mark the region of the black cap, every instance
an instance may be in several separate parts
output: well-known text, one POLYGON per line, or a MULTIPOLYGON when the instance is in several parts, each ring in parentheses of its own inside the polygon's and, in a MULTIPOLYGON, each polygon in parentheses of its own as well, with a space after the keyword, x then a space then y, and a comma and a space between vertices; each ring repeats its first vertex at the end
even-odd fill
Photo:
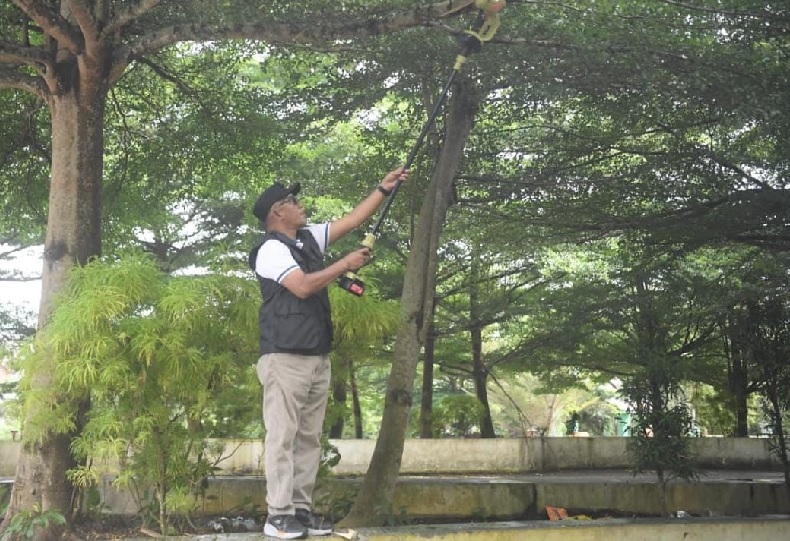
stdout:
POLYGON ((253 208, 253 214, 264 223, 273 205, 279 201, 283 200, 289 195, 297 195, 300 190, 300 185, 298 182, 287 189, 281 182, 276 182, 262 192, 256 201, 253 208))

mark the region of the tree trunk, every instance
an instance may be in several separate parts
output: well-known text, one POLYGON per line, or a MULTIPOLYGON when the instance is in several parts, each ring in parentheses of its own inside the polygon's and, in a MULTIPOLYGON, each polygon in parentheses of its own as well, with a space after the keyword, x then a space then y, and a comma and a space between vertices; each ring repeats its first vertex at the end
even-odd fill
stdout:
POLYGON ((551 435, 552 429, 554 425, 554 418, 557 411, 557 403, 559 399, 557 394, 551 394, 551 401, 548 408, 545 423, 543 427, 543 432, 547 435, 551 435))
POLYGON ((657 487, 659 503, 663 518, 668 518, 672 516, 672 513, 669 505, 667 489, 667 481, 663 468, 659 467, 656 469, 657 483, 657 487))
POLYGON ((349 370, 352 400, 353 415, 355 434, 355 438, 360 439, 364 437, 362 418, 362 410, 361 406, 353 361, 349 358, 349 370))
POLYGON ((436 256, 443 224, 451 200, 452 180, 460 163, 476 109, 476 99, 470 84, 467 82, 455 85, 445 129, 446 138, 431 183, 424 199, 407 265, 401 304, 401 322, 396 338, 393 362, 387 385, 381 429, 365 479, 349 514, 342 523, 349 526, 373 526, 385 524, 389 517, 381 510, 389 508, 400 466, 413 399, 412 393, 422 342, 425 337, 433 308, 435 281, 436 256))
MULTIPOLYGON (((776 370, 771 370, 772 374, 768 378, 765 391, 766 397, 770 405, 770 415, 772 420, 774 452, 782 465, 784 474, 785 484, 785 490, 788 498, 790 499, 790 454, 788 454, 788 442, 783 421, 783 416, 786 412, 783 408, 779 396, 779 391, 777 383, 781 379, 775 376, 778 375, 776 370)), ((787 392, 786 388, 782 391, 787 392)))
POLYGON ((433 394, 435 341, 433 319, 429 323, 429 328, 426 337, 424 350, 423 363, 422 391, 420 409, 420 438, 425 439, 429 439, 433 437, 433 422, 432 418, 433 404, 433 394))
POLYGON ((328 437, 334 439, 341 439, 345 425, 345 405, 347 401, 347 379, 349 375, 350 365, 350 360, 347 356, 343 356, 340 360, 343 366, 343 370, 333 370, 332 375, 332 395, 333 401, 338 407, 342 406, 343 410, 342 414, 338 415, 330 427, 328 437))
POLYGON ((471 279, 469 291, 470 306, 469 310, 470 332, 473 366, 472 371, 476 397, 483 408, 483 414, 480 420, 480 434, 482 438, 496 438, 487 393, 487 379, 488 371, 483 357, 482 344, 482 325, 480 312, 479 289, 479 258, 476 248, 473 248, 471 266, 471 279))
MULTIPOLYGON (((332 389, 333 402, 338 405, 345 405, 347 398, 346 381, 339 380, 334 382, 332 389)), ((334 439, 340 439, 342 436, 345 424, 345 415, 338 415, 336 420, 332 424, 329 429, 329 438, 334 439)))
POLYGON ((747 362, 740 353, 733 359, 731 372, 729 375, 729 384, 735 404, 735 420, 734 437, 748 437, 748 397, 749 399, 748 385, 747 362))
POLYGON ((750 392, 750 361, 752 357, 755 321, 749 316, 738 311, 734 311, 724 328, 728 361, 727 372, 727 387, 732 397, 735 420, 735 424, 732 435, 736 437, 748 437, 748 403, 750 392))
POLYGON ((481 430, 480 436, 483 438, 495 438, 496 434, 494 429, 490 406, 487 394, 487 378, 488 372, 483 360, 481 347, 482 343, 481 334, 479 329, 472 329, 473 353, 473 377, 476 396, 483 408, 480 430, 481 430))
MULTIPOLYGON (((104 99, 105 94, 97 63, 87 58, 64 59, 60 65, 57 94, 50 96, 52 131, 52 163, 47 230, 45 245, 38 327, 45 325, 51 313, 55 296, 65 284, 70 269, 75 265, 81 265, 100 253, 101 237, 104 99)), ((68 450, 73 434, 47 434, 40 443, 26 442, 20 452, 9 506, 0 531, 4 531, 13 517, 22 510, 32 510, 36 504, 44 511, 57 511, 69 519, 72 511, 73 489, 66 476, 66 471, 75 465, 68 450)), ((54 388, 54 367, 43 367, 34 374, 33 386, 39 393, 54 388)), ((50 528, 38 530, 35 540, 54 539, 60 535, 56 528, 50 524, 50 528)), ((75 404, 77 410, 85 409, 79 404, 75 404)))

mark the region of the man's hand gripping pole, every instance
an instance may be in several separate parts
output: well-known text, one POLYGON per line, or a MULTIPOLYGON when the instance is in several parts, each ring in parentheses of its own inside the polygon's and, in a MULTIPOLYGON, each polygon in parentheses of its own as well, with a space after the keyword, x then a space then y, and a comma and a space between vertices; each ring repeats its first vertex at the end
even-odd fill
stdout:
MULTIPOLYGON (((446 99, 453 81, 462 68, 468 56, 477 52, 482 48, 482 43, 491 40, 500 26, 499 12, 505 7, 506 0, 474 0, 474 5, 479 11, 477 18, 471 29, 467 31, 461 39, 461 48, 449 77, 427 120, 410 151, 403 166, 405 170, 410 169, 424 140, 446 99)), ((360 245, 372 251, 384 220, 402 183, 399 179, 388 196, 376 222, 371 230, 365 237, 360 245)), ((354 272, 347 272, 338 278, 338 283, 341 288, 357 296, 363 296, 365 289, 364 283, 354 272)))

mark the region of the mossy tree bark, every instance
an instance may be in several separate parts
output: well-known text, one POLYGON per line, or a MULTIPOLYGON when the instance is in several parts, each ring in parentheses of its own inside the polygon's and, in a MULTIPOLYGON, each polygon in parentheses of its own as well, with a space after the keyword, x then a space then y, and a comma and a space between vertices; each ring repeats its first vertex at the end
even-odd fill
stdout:
POLYGON ((464 81, 456 85, 449 101, 444 145, 439 155, 437 165, 422 205, 407 265, 401 304, 401 320, 396 339, 393 364, 388 378, 381 429, 368 470, 359 493, 348 516, 342 521, 348 526, 375 526, 385 524, 391 514, 390 503, 399 472, 413 399, 413 391, 418 361, 433 310, 438 246, 446 214, 452 200, 452 183, 463 157, 463 153, 477 107, 477 98, 470 82, 464 81))

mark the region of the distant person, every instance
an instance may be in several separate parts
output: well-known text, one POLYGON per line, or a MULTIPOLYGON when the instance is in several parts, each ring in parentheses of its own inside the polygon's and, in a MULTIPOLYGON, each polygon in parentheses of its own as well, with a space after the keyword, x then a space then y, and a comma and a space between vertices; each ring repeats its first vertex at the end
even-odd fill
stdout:
POLYGON ((408 179, 408 171, 398 168, 388 173, 377 187, 347 215, 335 221, 308 226, 303 205, 298 201, 299 183, 288 188, 278 182, 267 188, 257 199, 252 212, 263 224, 265 233, 250 252, 249 261, 259 282, 263 301, 259 314, 260 340, 260 357, 257 364, 257 375, 263 387, 263 418, 266 431, 264 449, 268 515, 263 531, 265 535, 282 539, 304 538, 308 535, 330 535, 334 527, 329 520, 313 512, 312 495, 319 467, 321 452, 320 440, 327 402, 331 373, 329 355, 332 347, 333 331, 327 286, 345 273, 357 270, 367 263, 371 254, 368 248, 356 249, 325 268, 323 260, 326 248, 369 219, 398 183, 408 179))

